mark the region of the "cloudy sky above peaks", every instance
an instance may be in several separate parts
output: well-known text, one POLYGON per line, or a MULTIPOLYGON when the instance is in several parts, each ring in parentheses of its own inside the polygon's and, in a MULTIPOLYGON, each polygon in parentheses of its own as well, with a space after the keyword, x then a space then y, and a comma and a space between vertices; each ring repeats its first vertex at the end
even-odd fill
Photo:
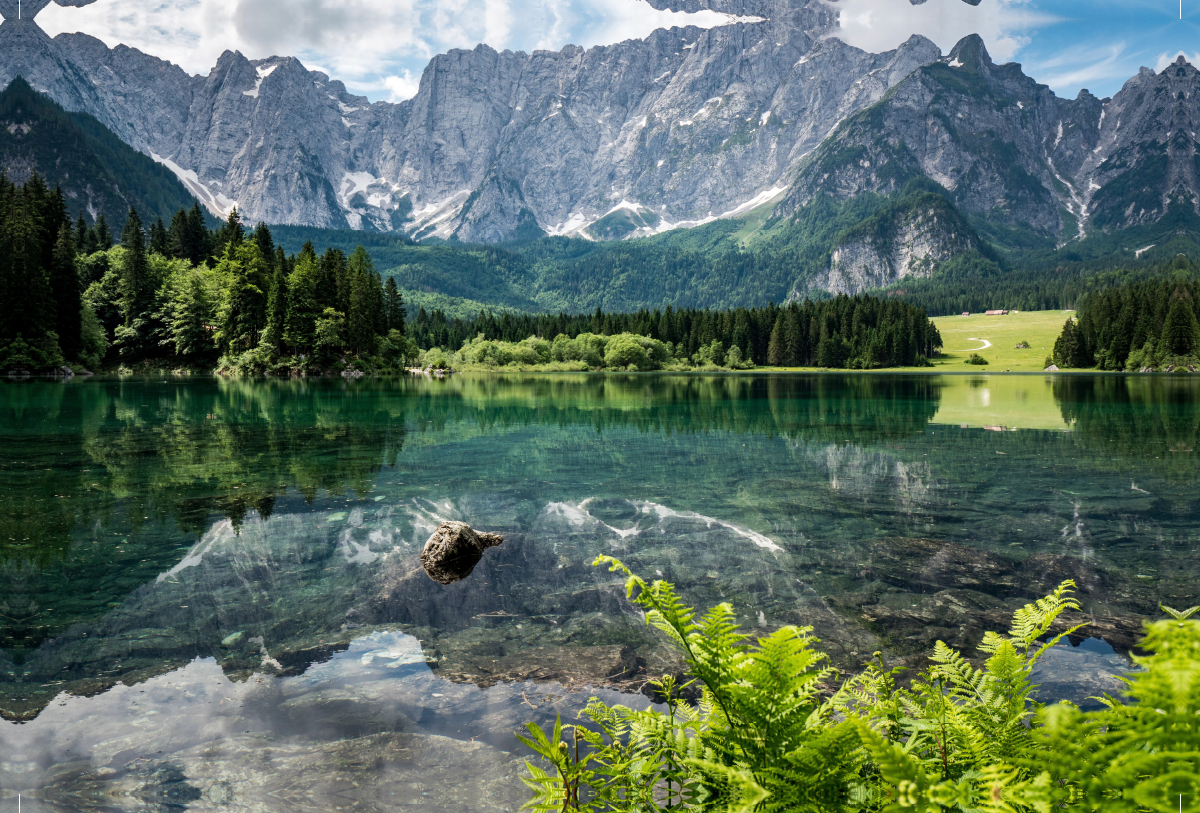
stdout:
MULTIPOLYGON (((407 98, 414 94, 423 68, 435 54, 484 42, 500 50, 559 49, 568 44, 591 46, 644 37, 656 28, 687 25, 710 27, 730 23, 730 17, 709 11, 692 14, 655 10, 643 0, 95 0, 81 9, 52 5, 38 15, 38 23, 51 34, 81 30, 114 45, 122 43, 172 61, 195 74, 206 74, 226 48, 240 51, 252 59, 291 54, 374 100, 407 98)), ((1160 69, 1181 53, 1200 63, 1200 0, 1183 0, 1182 11, 1178 0, 983 0, 977 8, 956 0, 930 0, 916 7, 907 0, 837 0, 841 26, 838 36, 871 52, 891 49, 914 33, 926 35, 947 52, 962 35, 980 33, 996 61, 1020 61, 1029 75, 1070 97, 1084 87, 1101 96, 1111 96, 1141 65, 1160 69)))

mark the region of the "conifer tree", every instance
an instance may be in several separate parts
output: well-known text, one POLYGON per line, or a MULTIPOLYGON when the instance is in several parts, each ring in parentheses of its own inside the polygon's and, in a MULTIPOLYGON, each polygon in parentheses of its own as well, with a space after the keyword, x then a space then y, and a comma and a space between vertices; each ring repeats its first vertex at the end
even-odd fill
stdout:
POLYGON ((151 226, 150 230, 149 249, 150 253, 157 254, 166 257, 171 255, 169 244, 168 234, 160 216, 151 226))
POLYGON ((313 346, 316 320, 321 311, 317 289, 320 272, 319 263, 312 245, 309 241, 303 247, 289 276, 286 287, 287 305, 284 333, 284 340, 287 344, 297 348, 305 349, 313 346))
POLYGON ((101 212, 96 221, 94 233, 95 239, 95 250, 100 251, 107 251, 112 247, 113 243, 112 235, 106 220, 105 215, 101 212))
POLYGON ((367 353, 372 349, 375 330, 373 287, 376 279, 370 257, 361 245, 350 257, 347 270, 349 305, 346 315, 346 341, 351 351, 357 353, 367 353))
POLYGON ((277 352, 283 341, 287 311, 286 270, 283 263, 276 263, 272 273, 272 277, 268 296, 266 324, 262 339, 263 344, 277 352))
POLYGON ((1200 325, 1196 317, 1192 300, 1185 287, 1179 285, 1171 296, 1169 309, 1164 323, 1159 346, 1164 352, 1179 356, 1193 355, 1200 346, 1200 325))
POLYGON ((212 305, 201 272, 190 271, 184 277, 175 295, 170 331, 175 351, 181 357, 195 359, 205 356, 212 351, 214 344, 210 328, 213 317, 212 305))
POLYGON ((395 330, 404 336, 406 327, 406 314, 403 298, 393 277, 389 277, 385 285, 385 305, 387 326, 388 330, 395 330))
POLYGON ((223 287, 223 295, 218 312, 218 329, 216 340, 219 347, 225 353, 236 355, 254 347, 259 343, 266 320, 268 291, 270 280, 266 272, 265 264, 254 241, 227 244, 216 271, 223 287))
POLYGON ((122 244, 126 251, 120 268, 121 284, 121 301, 122 313, 127 327, 132 327, 134 320, 145 313, 151 293, 149 263, 142 222, 136 210, 131 207, 122 235, 122 244))
POLYGON ((781 314, 776 320, 771 333, 767 354, 769 366, 785 366, 786 347, 784 335, 784 316, 781 314))
POLYGON ((53 255, 50 282, 55 308, 55 329, 62 352, 67 359, 78 360, 82 349, 82 304, 80 283, 76 263, 76 247, 70 227, 65 225, 60 228, 53 255))
POLYGON ((94 232, 90 229, 84 216, 81 210, 76 222, 75 232, 76 248, 79 253, 85 255, 90 255, 96 251, 96 242, 94 232))

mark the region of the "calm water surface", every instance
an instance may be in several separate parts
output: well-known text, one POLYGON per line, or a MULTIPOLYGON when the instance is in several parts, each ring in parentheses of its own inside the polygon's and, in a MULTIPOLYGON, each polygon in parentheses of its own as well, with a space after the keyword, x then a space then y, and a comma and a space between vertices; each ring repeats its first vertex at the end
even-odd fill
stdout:
POLYGON ((525 799, 513 730, 525 721, 572 717, 589 696, 645 706, 642 685, 680 665, 629 604, 614 576, 589 564, 598 553, 616 554, 642 575, 671 579, 698 606, 730 601, 751 629, 810 624, 837 665, 851 670, 876 651, 914 667, 937 639, 971 651, 987 629, 1005 629, 1013 610, 1067 578, 1076 579, 1091 628, 1051 653, 1040 673, 1044 700, 1112 692, 1142 623, 1162 603, 1184 607, 1200 603, 1196 442, 1200 429, 1200 386, 1189 378, 1097 376, 748 376, 469 377, 353 383, 141 380, 0 384, 0 809, 39 811, 516 810, 525 799), (435 526, 449 518, 506 536, 465 581, 443 588, 419 572, 416 555, 435 526))

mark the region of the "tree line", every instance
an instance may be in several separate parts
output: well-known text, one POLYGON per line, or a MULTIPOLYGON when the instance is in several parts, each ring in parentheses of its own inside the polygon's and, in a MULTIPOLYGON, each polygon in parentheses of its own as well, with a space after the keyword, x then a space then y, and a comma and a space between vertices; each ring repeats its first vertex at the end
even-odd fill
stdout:
POLYGON ((1068 320, 1055 344, 1053 360, 1059 367, 1076 368, 1096 367, 1102 370, 1159 370, 1200 367, 1200 284, 1189 261, 1180 256, 1165 269, 1168 273, 1158 278, 1130 283, 1092 294, 1083 300, 1078 311, 1078 321, 1068 320))
POLYGON ((441 309, 428 313, 422 306, 411 324, 411 334, 420 347, 459 350, 480 336, 486 341, 516 343, 531 337, 552 341, 561 336, 573 340, 584 334, 603 336, 630 334, 671 344, 673 357, 696 360, 710 354, 715 341, 727 355, 736 348, 738 359, 746 364, 864 369, 923 365, 942 348, 941 335, 922 309, 901 301, 859 295, 724 311, 668 308, 625 313, 557 314, 526 315, 483 311, 473 318, 449 318, 441 309))
POLYGON ((158 218, 146 228, 136 210, 131 209, 116 245, 102 214, 91 226, 81 213, 73 224, 61 189, 50 190, 38 175, 19 187, 0 174, 0 281, 8 301, 0 313, 0 370, 46 371, 69 364, 88 365, 155 363, 243 372, 325 372, 351 363, 372 368, 394 367, 417 355, 416 345, 405 337, 405 302, 393 279, 385 283, 362 246, 349 255, 332 247, 319 257, 311 242, 290 256, 275 244, 268 226, 245 230, 235 209, 218 228, 210 229, 198 204, 176 213, 168 227, 158 218))

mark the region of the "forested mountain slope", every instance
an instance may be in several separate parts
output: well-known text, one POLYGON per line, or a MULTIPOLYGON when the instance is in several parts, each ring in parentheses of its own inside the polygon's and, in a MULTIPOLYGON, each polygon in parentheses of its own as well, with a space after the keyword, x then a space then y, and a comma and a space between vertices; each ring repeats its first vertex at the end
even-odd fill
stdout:
POLYGON ((22 184, 38 172, 51 187, 61 186, 67 208, 72 216, 83 211, 92 222, 103 214, 109 224, 119 229, 132 206, 154 218, 169 218, 174 211, 192 206, 193 197, 170 171, 128 146, 88 114, 67 112, 44 96, 32 90, 24 80, 17 79, 0 93, 0 169, 15 183, 22 184))

